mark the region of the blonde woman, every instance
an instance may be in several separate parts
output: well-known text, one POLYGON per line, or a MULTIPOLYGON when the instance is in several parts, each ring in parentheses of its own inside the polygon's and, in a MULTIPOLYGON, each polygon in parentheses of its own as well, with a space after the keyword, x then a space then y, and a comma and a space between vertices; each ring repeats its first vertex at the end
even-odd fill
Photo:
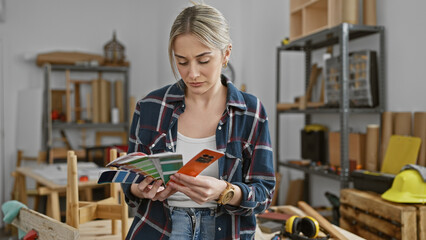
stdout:
POLYGON ((130 134, 129 145, 129 152, 137 151, 151 154, 168 151, 182 153, 185 162, 204 148, 214 149, 226 153, 223 157, 207 168, 197 178, 177 173, 171 177, 172 181, 165 188, 161 180, 155 181, 148 176, 140 184, 122 185, 129 205, 137 209, 135 218, 126 239, 253 239, 256 226, 255 214, 267 209, 271 201, 275 185, 272 151, 266 113, 260 101, 252 95, 240 91, 221 74, 222 68, 226 66, 231 55, 232 47, 227 21, 217 9, 203 4, 196 4, 183 10, 176 18, 171 29, 169 43, 169 57, 174 74, 179 80, 175 83, 152 92, 137 103, 130 134))

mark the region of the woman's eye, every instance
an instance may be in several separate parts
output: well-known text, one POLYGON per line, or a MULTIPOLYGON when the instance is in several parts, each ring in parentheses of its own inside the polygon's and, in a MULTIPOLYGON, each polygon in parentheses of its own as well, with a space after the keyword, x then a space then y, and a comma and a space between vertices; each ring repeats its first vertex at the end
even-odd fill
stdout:
POLYGON ((183 65, 183 66, 188 64, 188 62, 178 62, 179 65, 183 65))
POLYGON ((210 61, 208 60, 206 61, 199 61, 200 64, 206 64, 210 61))

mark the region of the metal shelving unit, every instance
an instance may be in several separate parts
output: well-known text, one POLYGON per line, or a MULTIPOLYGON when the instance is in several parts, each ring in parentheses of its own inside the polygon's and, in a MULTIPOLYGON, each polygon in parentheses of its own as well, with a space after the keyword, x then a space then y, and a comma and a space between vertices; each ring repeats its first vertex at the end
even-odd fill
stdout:
POLYGON ((276 103, 280 103, 280 78, 281 52, 286 51, 303 51, 305 54, 305 79, 305 86, 307 87, 309 80, 311 68, 311 57, 312 51, 335 45, 339 45, 339 52, 341 59, 340 74, 341 78, 340 105, 338 108, 326 108, 326 107, 301 110, 293 110, 277 111, 276 116, 276 123, 275 156, 277 171, 281 167, 285 167, 303 171, 305 174, 305 200, 309 202, 309 176, 312 174, 318 175, 332 179, 339 180, 341 188, 347 188, 350 182, 349 165, 349 129, 348 122, 350 114, 381 114, 385 109, 385 51, 384 42, 385 44, 384 27, 380 26, 352 25, 353 24, 343 23, 339 25, 298 39, 286 45, 281 46, 277 48, 276 57, 277 62, 276 75, 276 103), (281 114, 303 114, 305 117, 305 124, 310 124, 311 118, 311 114, 339 114, 340 121, 341 151, 341 168, 340 175, 330 173, 310 167, 303 167, 285 162, 285 160, 281 158, 279 149, 280 145, 279 137, 280 129, 280 118, 281 114), (373 108, 350 108, 349 103, 349 42, 352 40, 373 35, 378 33, 379 37, 378 66, 379 102, 377 106, 373 108))
POLYGON ((54 65, 46 64, 43 66, 44 70, 44 83, 43 106, 43 124, 42 145, 42 149, 49 150, 52 146, 52 130, 75 129, 112 129, 128 131, 129 125, 129 89, 130 85, 129 76, 129 67, 125 66, 86 66, 64 65, 54 65), (124 114, 124 122, 116 124, 108 123, 75 123, 53 122, 50 117, 51 107, 51 83, 52 81, 51 72, 64 72, 67 70, 74 72, 115 73, 123 74, 123 80, 124 114))

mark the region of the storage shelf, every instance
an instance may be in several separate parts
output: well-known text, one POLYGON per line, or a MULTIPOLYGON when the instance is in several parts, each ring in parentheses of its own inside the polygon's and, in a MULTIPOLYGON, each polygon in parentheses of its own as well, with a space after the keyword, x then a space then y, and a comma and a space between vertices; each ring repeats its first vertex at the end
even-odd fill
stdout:
POLYGON ((106 129, 104 128, 113 129, 120 129, 127 128, 128 124, 124 123, 115 124, 109 123, 52 123, 52 128, 55 129, 80 129, 84 128, 99 129, 106 129))
POLYGON ((328 178, 336 180, 340 180, 340 176, 337 174, 333 172, 326 170, 328 169, 323 169, 317 168, 310 166, 301 166, 296 164, 292 164, 287 162, 278 162, 279 166, 281 166, 285 167, 302 171, 306 173, 312 174, 328 178))
MULTIPOLYGON (((299 51, 308 48, 312 50, 318 49, 339 43, 339 35, 342 31, 343 24, 337 26, 317 32, 307 36, 305 36, 290 42, 289 44, 283 45, 277 48, 283 50, 295 50, 299 51)), ((357 25, 345 23, 348 27, 349 35, 349 40, 353 40, 359 38, 379 33, 383 31, 384 27, 380 26, 357 25)))
MULTIPOLYGON (((294 109, 277 111, 278 113, 283 114, 335 114, 342 113, 342 109, 338 108, 313 108, 311 109, 306 109, 304 110, 294 109)), ((382 113, 384 110, 382 108, 376 107, 378 108, 353 108, 347 109, 348 114, 349 113, 367 114, 371 114, 382 113)))
POLYGON ((386 99, 384 89, 386 89, 385 74, 385 44, 384 27, 380 26, 371 26, 342 23, 342 24, 293 40, 289 44, 278 46, 276 53, 276 102, 277 106, 276 113, 275 159, 276 167, 283 167, 300 170, 305 173, 305 201, 310 202, 310 192, 309 175, 313 174, 322 176, 339 181, 341 189, 348 187, 351 180, 349 170, 349 119, 351 114, 379 114, 385 111, 385 101, 386 99), (341 89, 339 95, 340 105, 337 107, 323 106, 314 108, 314 105, 304 110, 300 110, 292 104, 286 104, 279 106, 282 102, 280 95, 282 78, 281 71, 282 61, 281 63, 282 52, 295 51, 299 51, 305 53, 305 87, 307 90, 310 79, 312 63, 312 51, 335 45, 339 47, 339 54, 342 67, 338 69, 340 77, 341 89), (286 162, 282 161, 280 150, 280 123, 282 114, 302 114, 305 118, 305 125, 311 124, 311 115, 316 114, 338 114, 341 138, 341 144, 340 153, 341 159, 340 164, 341 170, 340 175, 327 170, 314 167, 304 167, 286 162), (379 89, 378 92, 378 101, 377 106, 370 108, 365 107, 359 108, 351 107, 350 97, 349 56, 349 42, 356 39, 377 34, 379 43, 378 48, 377 68, 379 89))
POLYGON ((97 72, 95 71, 104 72, 117 72, 121 73, 129 71, 129 67, 125 66, 86 66, 66 65, 51 65, 51 70, 54 71, 63 71, 68 70, 72 71, 89 72, 97 72))
MULTIPOLYGON (((42 148, 47 151, 53 147, 53 130, 61 130, 72 129, 77 130, 82 129, 106 131, 107 130, 119 130, 128 133, 129 123, 129 93, 130 85, 129 74, 130 66, 87 66, 65 65, 59 65, 43 64, 44 76, 44 88, 43 101, 42 148), (51 117, 52 105, 52 82, 61 79, 58 76, 51 74, 53 72, 64 72, 66 76, 65 79, 65 85, 67 81, 71 82, 69 76, 71 72, 85 73, 81 75, 86 75, 86 73, 97 73, 99 78, 102 78, 102 73, 116 73, 122 75, 122 94, 118 94, 123 98, 123 109, 124 117, 118 124, 108 123, 77 123, 77 121, 73 120, 65 122, 52 121, 51 117)), ((68 86, 66 87, 69 89, 72 87, 68 86)), ((77 106, 73 109, 79 109, 77 106)), ((108 115, 110 110, 107 110, 108 115)))

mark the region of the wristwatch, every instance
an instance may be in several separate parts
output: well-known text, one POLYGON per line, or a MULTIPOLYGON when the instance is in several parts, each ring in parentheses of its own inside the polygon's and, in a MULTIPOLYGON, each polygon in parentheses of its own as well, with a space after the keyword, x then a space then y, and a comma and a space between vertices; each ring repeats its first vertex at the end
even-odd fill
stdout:
POLYGON ((234 196, 235 191, 234 186, 230 183, 226 181, 225 181, 227 185, 226 189, 221 193, 217 202, 218 203, 222 205, 224 205, 230 202, 234 196))

